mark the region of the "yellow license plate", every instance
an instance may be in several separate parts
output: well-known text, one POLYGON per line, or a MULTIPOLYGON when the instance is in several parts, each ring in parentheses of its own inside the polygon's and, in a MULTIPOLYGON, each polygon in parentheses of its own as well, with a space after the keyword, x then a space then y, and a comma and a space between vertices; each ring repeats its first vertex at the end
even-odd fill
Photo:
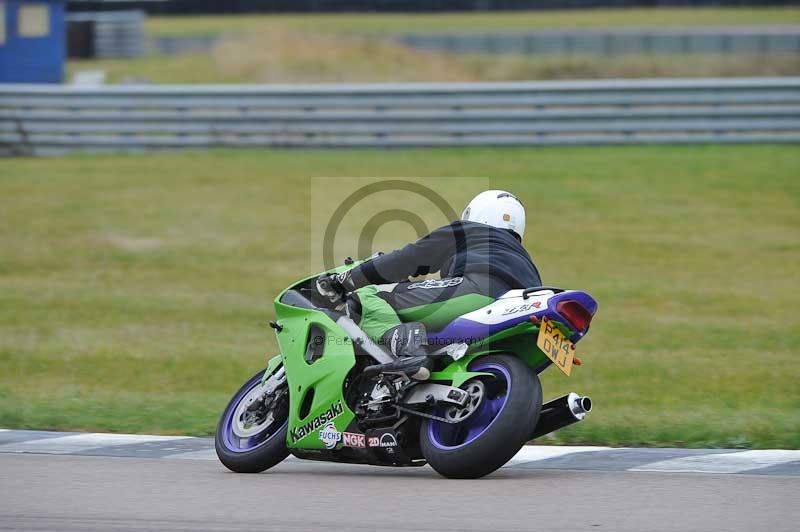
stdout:
POLYGON ((573 362, 575 346, 569 340, 558 328, 553 325, 551 321, 544 317, 541 321, 540 329, 537 340, 537 345, 553 363, 557 367, 566 375, 570 375, 573 362))

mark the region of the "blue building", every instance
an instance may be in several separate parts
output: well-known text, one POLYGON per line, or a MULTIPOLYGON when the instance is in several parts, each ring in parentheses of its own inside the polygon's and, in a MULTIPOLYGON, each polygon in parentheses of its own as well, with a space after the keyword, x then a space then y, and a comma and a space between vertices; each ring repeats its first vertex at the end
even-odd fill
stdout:
POLYGON ((66 42, 64 16, 65 8, 65 0, 0 0, 0 82, 31 83, 60 83, 63 78, 63 72, 66 53, 66 42))

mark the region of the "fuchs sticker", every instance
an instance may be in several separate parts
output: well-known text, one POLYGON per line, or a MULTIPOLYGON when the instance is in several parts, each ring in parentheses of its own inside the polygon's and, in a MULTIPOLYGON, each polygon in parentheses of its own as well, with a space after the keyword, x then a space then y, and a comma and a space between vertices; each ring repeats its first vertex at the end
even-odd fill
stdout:
POLYGON ((338 442, 342 440, 342 433, 337 430, 333 422, 329 422, 320 430, 319 435, 320 440, 324 443, 327 449, 333 449, 338 442))
POLYGON ((382 448, 392 448, 397 447, 398 443, 394 435, 390 433, 385 433, 380 436, 379 445, 382 448))
POLYGON ((455 278, 450 278, 438 280, 435 279, 422 281, 409 284, 407 287, 408 290, 417 289, 425 289, 446 288, 459 285, 463 282, 463 277, 453 277, 455 278))
POLYGON ((345 447, 360 448, 366 448, 366 436, 363 434, 357 433, 343 432, 343 444, 345 447))
POLYGON ((331 405, 328 409, 310 421, 301 426, 294 428, 290 431, 290 436, 293 442, 297 442, 320 428, 338 416, 343 413, 343 406, 340 400, 331 405))
POLYGON ((379 447, 380 445, 380 438, 378 437, 369 437, 368 440, 368 446, 371 447, 379 447))

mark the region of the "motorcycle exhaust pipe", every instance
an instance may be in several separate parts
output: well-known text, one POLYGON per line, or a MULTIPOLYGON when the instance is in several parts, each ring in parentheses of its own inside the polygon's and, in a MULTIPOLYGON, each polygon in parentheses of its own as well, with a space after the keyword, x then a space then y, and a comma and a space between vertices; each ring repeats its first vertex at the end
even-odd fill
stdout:
POLYGON ((544 404, 541 410, 538 422, 530 439, 534 439, 550 433, 575 423, 584 419, 587 413, 591 411, 592 407, 592 400, 587 396, 581 396, 573 392, 544 404))

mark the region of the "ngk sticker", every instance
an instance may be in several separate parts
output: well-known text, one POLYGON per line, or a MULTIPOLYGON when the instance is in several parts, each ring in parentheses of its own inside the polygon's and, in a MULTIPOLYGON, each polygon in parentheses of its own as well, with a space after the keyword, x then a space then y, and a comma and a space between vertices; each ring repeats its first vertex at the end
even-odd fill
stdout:
POLYGON ((360 448, 366 448, 366 436, 363 434, 357 433, 343 432, 343 444, 345 447, 360 448))

